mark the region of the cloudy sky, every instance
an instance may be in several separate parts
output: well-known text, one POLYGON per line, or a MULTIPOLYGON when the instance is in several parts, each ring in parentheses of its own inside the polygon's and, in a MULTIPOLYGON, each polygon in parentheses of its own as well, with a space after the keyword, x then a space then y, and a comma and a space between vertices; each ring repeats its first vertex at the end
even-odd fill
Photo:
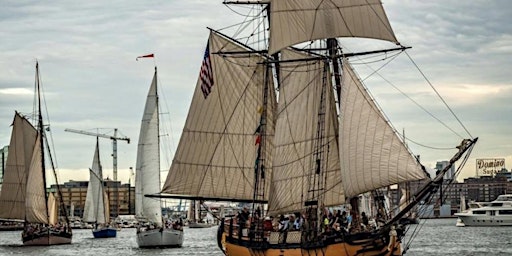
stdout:
MULTIPOLYGON (((35 60, 39 61, 60 177, 63 181, 88 179, 87 168, 91 165, 95 142, 95 137, 63 131, 68 128, 112 135, 114 127, 119 130, 119 135, 129 137, 132 142, 118 141, 118 164, 119 178, 124 182, 129 181, 129 167, 135 167, 137 141, 145 98, 151 81, 154 65, 158 66, 161 94, 169 110, 163 114, 171 121, 167 135, 171 142, 165 158, 171 159, 182 129, 195 85, 208 35, 207 27, 220 28, 228 26, 241 17, 219 1, 205 0, 171 1, 25 1, 5 0, 0 11, 0 146, 8 145, 11 131, 10 126, 15 109, 27 115, 32 112, 35 60), (137 56, 153 52, 157 58, 134 61, 137 56)), ((474 176, 476 158, 506 157, 506 168, 512 168, 512 146, 511 142, 512 112, 512 57, 512 2, 496 0, 451 1, 382 0, 398 40, 404 45, 412 46, 408 53, 472 135, 480 139, 461 177, 474 176)), ((439 100, 406 55, 402 53, 395 61, 380 70, 379 74, 428 110, 450 128, 440 124, 386 82, 374 82, 373 76, 367 79, 369 89, 398 130, 405 133, 413 152, 420 155, 426 166, 434 167, 436 161, 449 159, 455 151, 443 149, 457 145, 462 139, 452 131, 464 137, 469 136, 439 100)), ((112 178, 112 141, 100 138, 103 166, 108 176, 112 178)), ((363 79, 368 71, 363 60, 355 65, 363 79)), ((346 49, 358 47, 347 42, 346 49)), ((245 9, 237 7, 236 12, 244 13, 245 9)))

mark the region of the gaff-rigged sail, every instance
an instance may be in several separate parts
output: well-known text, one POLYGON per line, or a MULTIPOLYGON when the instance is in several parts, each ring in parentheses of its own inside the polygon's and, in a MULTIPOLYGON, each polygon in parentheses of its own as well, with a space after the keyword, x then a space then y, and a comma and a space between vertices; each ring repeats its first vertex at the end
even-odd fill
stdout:
POLYGON ((26 198, 25 202, 26 212, 26 221, 33 223, 42 223, 49 224, 49 219, 48 210, 46 194, 46 190, 44 186, 44 179, 45 179, 42 168, 42 154, 40 145, 41 141, 39 138, 42 133, 38 133, 36 142, 34 146, 34 150, 31 159, 29 171, 27 175, 26 190, 26 198))
POLYGON ((271 9, 270 24, 270 40, 269 53, 272 54, 286 47, 299 43, 321 39, 341 37, 355 37, 381 39, 397 43, 397 41, 381 3, 380 0, 331 0, 327 1, 323 0, 272 0, 270 4, 271 9))
MULTIPOLYGON (((191 199, 197 198, 233 201, 253 201, 255 186, 255 164, 261 164, 265 166, 265 176, 270 177, 272 172, 271 155, 272 142, 274 127, 273 115, 275 104, 272 79, 265 80, 266 65, 260 64, 266 60, 259 54, 249 53, 247 48, 212 31, 209 38, 209 49, 213 80, 214 84, 206 98, 201 87, 202 83, 201 76, 198 80, 186 121, 174 159, 162 191, 164 193, 191 199), (266 111, 265 131, 258 132, 262 111, 266 111), (262 149, 258 158, 258 143, 262 143, 263 139, 268 147, 262 149), (265 87, 268 94, 268 104, 263 108, 265 87), (236 54, 225 54, 221 52, 248 52, 236 54), (258 133, 262 139, 258 142, 258 133)), ((268 198, 268 181, 264 189, 265 200, 268 198)))
POLYGON ((10 219, 25 220, 25 215, 26 181, 30 166, 30 161, 34 152, 37 136, 37 132, 33 125, 16 111, 14 118, 11 137, 8 152, 8 156, 4 172, 4 177, 2 187, 2 191, 0 194, 0 218, 10 219))
MULTIPOLYGON (((341 204, 345 201, 341 180, 337 131, 338 123, 331 81, 331 73, 327 71, 329 63, 319 59, 305 62, 284 62, 280 64, 281 79, 280 84, 278 112, 275 136, 273 174, 271 184, 271 197, 269 203, 269 215, 301 211, 306 200, 319 200, 319 204, 327 207, 341 204), (308 198, 308 190, 317 190, 317 198, 308 198), (322 181, 315 177, 318 170, 324 173, 322 181), (312 185, 312 183, 318 183, 317 187, 312 185)), ((311 56, 287 49, 281 52, 282 60, 304 59, 311 56)))
POLYGON ((343 186, 347 197, 353 197, 368 191, 398 183, 426 178, 425 174, 417 160, 410 152, 375 103, 355 73, 346 58, 343 67, 343 78, 340 111, 340 155, 343 186))
POLYGON ((58 206, 57 201, 54 195, 54 193, 50 192, 48 195, 48 219, 49 219, 48 223, 51 225, 56 225, 58 222, 58 206))

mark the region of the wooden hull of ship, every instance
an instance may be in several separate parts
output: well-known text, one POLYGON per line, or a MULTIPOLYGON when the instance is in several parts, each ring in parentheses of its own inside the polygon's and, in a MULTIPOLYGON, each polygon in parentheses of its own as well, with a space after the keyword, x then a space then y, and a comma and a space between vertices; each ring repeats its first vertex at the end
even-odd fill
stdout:
POLYGON ((291 246, 285 246, 265 249, 255 248, 251 248, 234 244, 226 243, 224 253, 228 256, 242 256, 246 255, 249 256, 254 255, 277 256, 296 256, 311 255, 334 256, 397 256, 402 255, 400 245, 398 242, 391 251, 387 249, 387 245, 384 249, 376 250, 368 250, 367 252, 363 246, 351 245, 347 243, 338 243, 329 245, 324 247, 310 248, 302 248, 297 245, 295 249, 291 246))
POLYGON ((92 231, 94 238, 107 238, 116 237, 117 233, 117 229, 113 228, 102 228, 100 229, 96 229, 92 231))
POLYGON ((251 256, 255 255, 268 256, 297 256, 310 255, 333 256, 398 256, 402 255, 402 249, 401 244, 396 236, 392 237, 367 233, 362 234, 350 235, 343 238, 341 236, 335 237, 331 237, 315 243, 303 243, 301 231, 295 231, 287 232, 286 237, 280 232, 269 231, 265 236, 264 241, 251 241, 247 235, 247 231, 242 231, 242 237, 238 237, 237 232, 231 231, 233 235, 229 236, 230 231, 223 229, 221 224, 219 228, 217 236, 219 248, 228 256, 251 256))
POLYGON ((23 238, 23 244, 26 246, 45 246, 54 245, 67 244, 71 244, 72 238, 72 234, 70 233, 59 233, 47 232, 49 233, 45 233, 36 235, 31 235, 24 237, 23 238))
POLYGON ((179 230, 169 229, 162 229, 164 230, 156 229, 149 230, 143 231, 137 233, 137 243, 140 248, 164 248, 181 247, 183 243, 183 231, 179 230))

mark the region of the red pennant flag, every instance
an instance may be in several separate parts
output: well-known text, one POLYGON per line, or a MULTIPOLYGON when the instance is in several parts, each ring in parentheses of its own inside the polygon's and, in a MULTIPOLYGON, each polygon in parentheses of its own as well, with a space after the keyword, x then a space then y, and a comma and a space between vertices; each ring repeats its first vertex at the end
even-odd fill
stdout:
POLYGON ((146 55, 138 56, 136 59, 137 62, 139 58, 154 58, 154 54, 150 54, 146 55))

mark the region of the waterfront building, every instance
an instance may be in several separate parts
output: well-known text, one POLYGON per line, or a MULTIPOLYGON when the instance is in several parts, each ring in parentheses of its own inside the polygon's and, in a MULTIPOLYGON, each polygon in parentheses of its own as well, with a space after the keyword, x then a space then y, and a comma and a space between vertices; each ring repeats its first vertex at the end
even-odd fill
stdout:
MULTIPOLYGON (((466 203, 471 201, 484 202, 489 202, 495 200, 499 195, 503 194, 512 193, 512 183, 511 181, 512 173, 504 168, 494 176, 483 176, 466 178, 463 182, 459 182, 455 179, 443 179, 442 189, 427 202, 422 202, 418 210, 418 215, 425 218, 444 217, 449 217, 460 210, 461 197, 465 197, 466 203)), ((392 205, 397 206, 402 192, 398 189, 391 189, 389 193, 392 205)), ((407 186, 413 195, 426 181, 421 180, 409 182, 407 186)), ((437 167, 442 168, 444 161, 439 161, 437 167)))
MULTIPOLYGON (((104 185, 106 189, 110 205, 110 217, 114 218, 120 215, 133 215, 135 211, 135 187, 133 187, 129 184, 123 184, 119 181, 115 181, 108 179, 104 179, 104 185), (114 211, 111 209, 119 209, 118 211, 114 211), (119 201, 119 205, 115 204, 119 201)), ((70 209, 72 209, 71 205, 73 205, 73 216, 83 216, 85 202, 87 191, 88 181, 75 181, 71 180, 60 185, 63 200, 65 207, 69 214, 70 209)), ((54 184, 48 189, 51 191, 56 191, 56 185, 54 184)))
MULTIPOLYGON (((455 173, 455 165, 452 165, 450 169, 446 173, 443 177, 444 180, 452 180, 456 177, 454 177, 455 173)), ((449 161, 437 161, 435 169, 438 170, 443 170, 447 165, 448 167, 449 161)))

